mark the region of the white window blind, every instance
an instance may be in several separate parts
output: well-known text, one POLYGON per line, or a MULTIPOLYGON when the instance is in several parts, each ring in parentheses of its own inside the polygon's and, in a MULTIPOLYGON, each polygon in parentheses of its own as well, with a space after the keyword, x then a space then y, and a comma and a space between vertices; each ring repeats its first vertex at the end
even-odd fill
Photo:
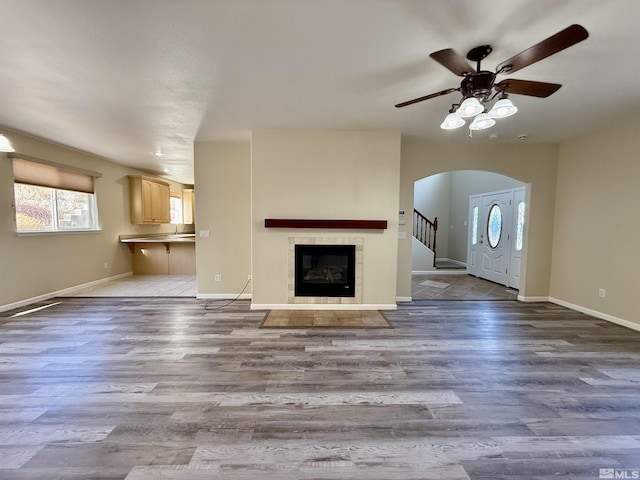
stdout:
POLYGON ((9 155, 13 162, 14 183, 19 183, 93 194, 95 193, 94 186, 94 179, 102 175, 99 173, 57 164, 44 160, 24 155, 10 154, 9 155))

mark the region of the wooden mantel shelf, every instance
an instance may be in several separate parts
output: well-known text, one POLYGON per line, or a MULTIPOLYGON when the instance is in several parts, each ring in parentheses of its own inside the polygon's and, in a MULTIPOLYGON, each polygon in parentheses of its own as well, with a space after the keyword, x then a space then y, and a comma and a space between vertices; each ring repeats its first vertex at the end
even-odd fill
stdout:
POLYGON ((333 220, 311 219, 265 219, 265 228, 307 228, 330 229, 387 229, 387 220, 333 220))

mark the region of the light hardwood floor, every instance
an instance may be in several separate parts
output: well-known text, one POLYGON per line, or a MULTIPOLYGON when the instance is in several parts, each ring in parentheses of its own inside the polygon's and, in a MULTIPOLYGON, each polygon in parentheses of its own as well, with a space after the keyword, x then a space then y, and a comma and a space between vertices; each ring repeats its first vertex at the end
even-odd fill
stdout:
POLYGON ((246 300, 215 311, 204 310, 204 302, 186 298, 63 298, 58 305, 21 317, 0 314, 0 479, 7 480, 103 479, 152 480, 164 479, 363 480, 598 479, 600 468, 640 468, 640 333, 549 304, 526 304, 510 301, 415 302, 385 313, 394 329, 259 329, 265 312, 250 311, 246 300))

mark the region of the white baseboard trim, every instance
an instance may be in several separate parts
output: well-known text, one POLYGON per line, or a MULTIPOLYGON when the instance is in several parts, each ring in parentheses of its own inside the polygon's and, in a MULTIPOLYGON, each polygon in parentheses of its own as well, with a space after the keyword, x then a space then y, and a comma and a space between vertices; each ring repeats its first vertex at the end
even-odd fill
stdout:
POLYGON ((396 302, 403 303, 413 302, 412 297, 401 297, 397 296, 396 298, 396 302))
POLYGON ((40 301, 59 296, 64 296, 75 293, 80 290, 123 278, 133 275, 133 272, 125 272, 125 273, 112 276, 79 285, 40 295, 12 303, 0 306, 0 312, 6 311, 32 304, 40 301))
POLYGON ((452 270, 444 270, 439 270, 417 271, 412 271, 412 275, 466 275, 468 274, 467 270, 458 269, 452 270))
POLYGON ((597 311, 561 300, 553 297, 549 297, 549 302, 577 311, 607 321, 632 329, 636 331, 640 331, 640 324, 636 323, 617 317, 597 311))
POLYGON ((251 304, 250 309, 253 310, 397 310, 397 304, 251 304))
POLYGON ((237 293, 233 294, 231 293, 227 294, 226 293, 222 294, 197 294, 196 297, 197 299, 218 300, 230 300, 238 298, 239 299, 251 299, 252 297, 251 293, 247 293, 239 295, 239 297, 237 293))
POLYGON ((516 300, 523 302, 546 302, 550 301, 549 297, 547 296, 528 296, 518 295, 516 300))

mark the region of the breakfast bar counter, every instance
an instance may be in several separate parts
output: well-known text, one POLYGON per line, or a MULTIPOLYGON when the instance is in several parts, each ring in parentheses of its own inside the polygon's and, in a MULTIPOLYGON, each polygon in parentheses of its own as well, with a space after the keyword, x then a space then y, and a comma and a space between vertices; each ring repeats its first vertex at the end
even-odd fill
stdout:
POLYGON ((134 274, 151 275, 195 275, 195 234, 150 234, 148 235, 121 235, 118 241, 128 245, 132 255, 132 270, 134 274))

